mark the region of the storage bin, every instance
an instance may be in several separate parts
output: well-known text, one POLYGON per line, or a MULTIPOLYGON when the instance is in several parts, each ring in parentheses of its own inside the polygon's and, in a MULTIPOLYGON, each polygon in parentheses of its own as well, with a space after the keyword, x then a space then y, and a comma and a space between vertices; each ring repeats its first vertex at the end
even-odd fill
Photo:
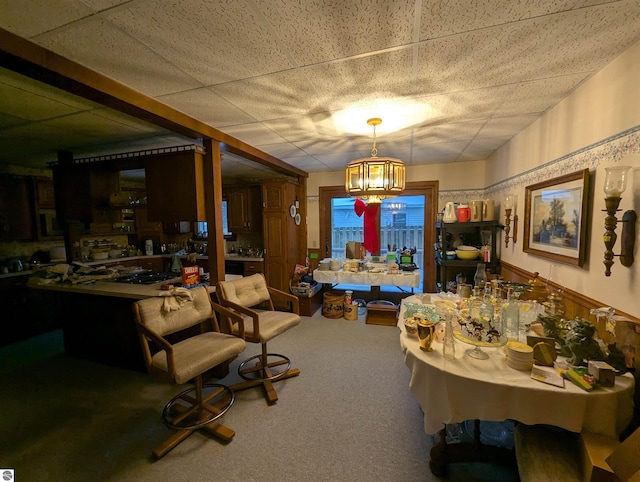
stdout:
POLYGON ((323 294, 323 311, 322 313, 324 317, 335 319, 343 317, 344 309, 344 296, 340 293, 333 291, 329 291, 323 294))

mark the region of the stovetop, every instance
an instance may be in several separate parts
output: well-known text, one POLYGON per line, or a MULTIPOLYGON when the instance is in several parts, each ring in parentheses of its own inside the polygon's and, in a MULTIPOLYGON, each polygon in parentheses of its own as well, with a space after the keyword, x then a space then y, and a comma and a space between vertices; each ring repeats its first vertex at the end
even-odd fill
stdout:
POLYGON ((172 273, 157 272, 150 270, 146 270, 144 271, 139 271, 134 273, 122 275, 114 280, 115 282, 133 284, 153 284, 159 282, 177 278, 180 277, 178 274, 172 273))

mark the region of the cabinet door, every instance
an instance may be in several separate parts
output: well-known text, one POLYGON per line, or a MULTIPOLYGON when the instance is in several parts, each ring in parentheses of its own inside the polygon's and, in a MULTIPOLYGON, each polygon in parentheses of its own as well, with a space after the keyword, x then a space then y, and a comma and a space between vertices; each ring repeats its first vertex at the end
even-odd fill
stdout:
POLYGON ((226 191, 228 228, 230 232, 237 233, 260 232, 262 225, 262 195, 260 186, 252 186, 244 188, 228 188, 226 191))
POLYGON ((34 235, 33 224, 33 218, 30 207, 31 205, 28 182, 27 179, 8 176, 0 176, 0 239, 5 240, 21 240, 32 239, 34 235))
POLYGON ((206 221, 205 204, 204 163, 202 153, 190 151, 188 152, 171 153, 148 159, 145 168, 148 216, 149 220, 170 222, 189 221, 206 221))
POLYGON ((37 197, 38 207, 51 208, 55 207, 55 197, 54 184, 52 180, 38 180, 36 183, 37 197))
POLYGON ((265 213, 263 220, 264 234, 265 260, 265 274, 268 283, 271 287, 289 292, 288 281, 290 276, 287 272, 287 258, 288 240, 286 234, 287 227, 285 214, 281 213, 265 213))
POLYGON ((227 212, 228 228, 231 233, 247 232, 247 225, 248 197, 245 189, 231 189, 227 191, 227 212))
POLYGON ((247 203, 246 201, 247 209, 246 217, 247 227, 249 232, 260 232, 262 229, 262 190, 260 186, 254 186, 247 188, 247 203))

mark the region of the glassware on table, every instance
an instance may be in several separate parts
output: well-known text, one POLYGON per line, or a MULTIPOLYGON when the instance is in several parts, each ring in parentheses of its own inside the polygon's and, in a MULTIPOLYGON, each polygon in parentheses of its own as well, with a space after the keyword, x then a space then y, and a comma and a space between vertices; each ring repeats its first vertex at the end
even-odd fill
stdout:
POLYGON ((545 306, 535 301, 518 300, 519 311, 518 314, 519 320, 518 325, 519 327, 518 334, 519 332, 518 341, 526 342, 526 334, 530 329, 531 324, 535 322, 540 314, 544 314, 545 310, 545 306))
POLYGON ((508 339, 519 340, 519 303, 514 294, 514 288, 510 286, 507 290, 507 296, 501 308, 502 314, 501 316, 502 332, 508 339))
MULTIPOLYGON (((488 359, 489 355, 480 348, 483 347, 489 347, 493 348, 502 346, 506 343, 507 339, 501 332, 500 327, 496 326, 494 320, 494 309, 490 294, 490 284, 485 287, 485 295, 482 299, 474 298, 470 300, 469 317, 460 320, 460 330, 454 330, 454 335, 457 339, 475 347, 466 351, 465 354, 470 357, 478 359, 488 359)), ((478 293, 477 287, 475 292, 478 293)))
POLYGON ((486 263, 478 263, 477 266, 476 271, 474 275, 474 286, 484 289, 484 286, 487 281, 486 267, 486 263))
POLYGON ((547 303, 547 311, 549 315, 562 317, 565 312, 565 306, 563 296, 563 287, 562 289, 559 273, 559 266, 551 263, 547 280, 547 288, 548 292, 547 303))
POLYGON ((455 343, 453 331, 452 316, 448 315, 445 318, 445 333, 443 343, 443 357, 447 360, 451 360, 455 359, 455 343))

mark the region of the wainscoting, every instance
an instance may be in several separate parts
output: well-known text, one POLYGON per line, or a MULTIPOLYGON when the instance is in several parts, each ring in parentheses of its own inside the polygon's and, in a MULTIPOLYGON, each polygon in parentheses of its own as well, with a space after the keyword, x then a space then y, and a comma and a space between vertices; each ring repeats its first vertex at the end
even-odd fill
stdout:
MULTIPOLYGON (((559 286, 551 281, 550 285, 557 288, 562 288, 565 307, 565 317, 570 320, 579 317, 590 321, 595 324, 595 317, 589 313, 591 309, 610 305, 606 302, 600 301, 587 297, 580 293, 568 289, 563 286, 559 286)), ((502 261, 501 264, 501 275, 505 280, 517 282, 526 283, 533 278, 534 274, 518 267, 502 261)), ((634 325, 636 336, 635 351, 636 355, 635 360, 635 365, 636 373, 640 373, 640 319, 618 310, 615 306, 612 307, 616 310, 616 314, 627 318, 634 325)), ((546 282, 545 278, 539 276, 540 279, 546 282)))

